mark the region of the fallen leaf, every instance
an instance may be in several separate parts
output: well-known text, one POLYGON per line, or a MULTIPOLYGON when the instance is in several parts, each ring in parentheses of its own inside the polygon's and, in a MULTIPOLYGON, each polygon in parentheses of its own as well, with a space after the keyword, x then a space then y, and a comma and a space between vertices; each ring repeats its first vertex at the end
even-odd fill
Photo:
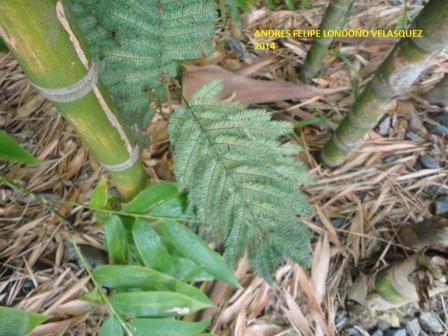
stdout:
POLYGON ((215 65, 202 66, 186 65, 183 72, 183 95, 185 99, 189 100, 198 89, 208 82, 217 78, 221 78, 224 83, 224 89, 220 94, 221 99, 225 99, 230 96, 235 95, 233 100, 248 104, 256 104, 296 99, 307 99, 312 97, 328 95, 349 89, 344 87, 329 89, 322 89, 301 83, 295 83, 283 81, 273 81, 252 79, 240 74, 231 72, 215 65))

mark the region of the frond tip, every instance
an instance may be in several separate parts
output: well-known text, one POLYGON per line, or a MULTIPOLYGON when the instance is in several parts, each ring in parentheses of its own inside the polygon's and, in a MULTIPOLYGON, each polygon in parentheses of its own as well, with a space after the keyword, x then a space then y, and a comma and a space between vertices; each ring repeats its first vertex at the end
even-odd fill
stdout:
POLYGON ((271 120, 270 114, 262 109, 247 109, 242 104, 219 101, 217 97, 223 87, 222 80, 213 80, 201 88, 192 98, 188 107, 177 110, 171 119, 169 129, 170 138, 175 150, 175 172, 178 180, 189 189, 189 201, 196 207, 199 218, 211 226, 215 239, 225 243, 225 259, 234 266, 247 250, 252 268, 267 281, 272 282, 272 274, 286 258, 303 265, 309 265, 309 241, 312 236, 300 219, 311 215, 312 210, 305 196, 299 189, 300 185, 310 182, 311 178, 304 164, 292 156, 300 150, 298 146, 278 141, 278 137, 293 133, 292 125, 287 122, 271 120))

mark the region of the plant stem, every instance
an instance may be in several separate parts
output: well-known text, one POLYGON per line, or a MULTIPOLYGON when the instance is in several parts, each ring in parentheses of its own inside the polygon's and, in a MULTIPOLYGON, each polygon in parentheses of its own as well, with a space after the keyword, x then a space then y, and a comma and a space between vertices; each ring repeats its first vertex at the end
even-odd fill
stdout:
MULTIPOLYGON (((0 35, 18 60, 24 72, 33 83, 41 87, 58 89, 70 86, 86 76, 90 57, 87 48, 82 48, 85 44, 80 35, 74 35, 71 27, 64 17, 64 8, 61 2, 54 0, 26 1, 17 0, 0 1, 0 35)), ((79 99, 71 102, 53 102, 57 109, 71 125, 91 152, 101 164, 114 165, 122 163, 129 159, 135 144, 119 117, 115 112, 110 99, 98 83, 90 92, 79 99)), ((127 199, 131 198, 143 188, 147 182, 147 176, 140 159, 131 167, 119 172, 110 172, 111 179, 117 187, 121 194, 127 199)), ((72 28, 77 32, 76 27, 72 28)))
POLYGON ((431 0, 415 20, 414 29, 422 30, 423 38, 410 38, 402 39, 395 47, 376 72, 374 77, 353 104, 349 113, 341 123, 333 136, 332 140, 326 145, 321 154, 323 163, 330 167, 339 166, 344 162, 347 156, 358 144, 372 127, 373 128, 392 102, 409 88, 425 70, 439 53, 444 50, 448 43, 448 0, 431 0))
MULTIPOLYGON (((319 72, 322 66, 324 58, 333 40, 332 38, 324 37, 316 38, 308 53, 301 71, 301 75, 304 80, 309 80, 315 77, 319 72)), ((354 0, 331 0, 329 5, 327 8, 318 30, 325 31, 323 30, 341 29, 345 26, 346 18, 349 17, 354 0)))
POLYGON ((76 241, 72 234, 72 224, 56 209, 52 203, 48 201, 43 197, 30 191, 25 186, 1 173, 0 174, 0 186, 3 184, 8 186, 13 189, 17 190, 32 198, 62 223, 67 230, 69 236, 69 240, 72 245, 73 246, 82 266, 88 274, 96 290, 99 294, 111 313, 121 325, 126 332, 128 336, 133 336, 132 332, 127 324, 115 310, 106 294, 103 292, 103 288, 98 284, 94 277, 91 269, 76 241))
POLYGON ((427 307, 429 304, 429 298, 448 290, 447 279, 446 281, 447 271, 446 266, 448 259, 444 253, 436 251, 424 250, 401 261, 394 263, 370 277, 366 275, 361 275, 355 282, 355 286, 349 289, 348 299, 368 306, 371 310, 378 311, 385 311, 391 309, 397 308, 411 302, 418 302, 427 307))

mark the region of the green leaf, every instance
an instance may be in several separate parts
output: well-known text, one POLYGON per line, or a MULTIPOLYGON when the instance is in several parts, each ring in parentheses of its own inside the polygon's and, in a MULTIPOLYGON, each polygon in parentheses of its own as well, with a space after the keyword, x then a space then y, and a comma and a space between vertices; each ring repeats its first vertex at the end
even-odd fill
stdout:
POLYGON ((132 225, 132 235, 139 254, 145 265, 154 269, 171 274, 175 274, 175 270, 171 257, 156 231, 145 221, 137 218, 132 225))
POLYGON ((37 326, 41 324, 50 318, 49 316, 33 313, 12 308, 0 306, 0 334, 3 336, 24 336, 37 326))
POLYGON ((5 132, 0 130, 0 160, 9 160, 23 163, 32 164, 36 164, 41 162, 34 157, 34 156, 27 151, 20 147, 15 140, 11 137, 5 132))
POLYGON ((105 227, 106 245, 114 263, 117 264, 126 264, 128 261, 129 249, 126 230, 122 222, 120 217, 116 215, 111 215, 107 214, 101 216, 105 227))
POLYGON ((128 324, 137 332, 133 336, 149 336, 147 335, 156 336, 196 336, 200 334, 209 324, 211 320, 206 320, 199 322, 187 322, 171 319, 136 319, 128 324))
POLYGON ((146 291, 144 292, 134 292, 118 293, 113 296, 111 301, 114 308, 118 312, 127 316, 138 317, 166 317, 171 316, 186 315, 211 306, 188 296, 173 292, 152 291, 150 292, 146 291))
POLYGON ((118 289, 125 289, 138 288, 144 290, 172 291, 178 293, 183 294, 212 307, 213 304, 203 292, 197 288, 172 277, 149 268, 138 266, 118 266, 104 265, 96 268, 93 273, 94 278, 100 285, 111 288, 118 289))
POLYGON ((123 336, 123 330, 121 324, 116 319, 111 316, 103 323, 103 324, 99 334, 99 336, 123 336))
POLYGON ((93 191, 90 200, 90 207, 96 209, 105 209, 106 206, 108 201, 108 188, 106 180, 102 177, 93 191))
POLYGON ((5 42, 0 38, 0 52, 8 52, 9 49, 8 48, 5 42))
POLYGON ((167 220, 161 223, 164 232, 166 236, 176 247, 182 254, 190 259, 203 268, 209 273, 218 279, 237 287, 241 287, 234 275, 228 268, 220 255, 208 247, 208 245, 196 235, 178 222, 167 220))
POLYGON ((123 212, 128 213, 143 214, 147 214, 155 207, 165 202, 170 199, 177 197, 180 193, 178 187, 176 183, 164 182, 154 184, 148 187, 136 196, 123 208, 123 212))
POLYGON ((208 273, 201 267, 189 259, 181 257, 172 256, 172 261, 176 270, 174 276, 179 279, 185 281, 192 282, 207 281, 211 281, 215 279, 212 275, 208 273))
POLYGON ((178 196, 170 199, 154 207, 150 212, 151 215, 159 217, 178 218, 188 218, 188 214, 184 213, 187 205, 187 196, 184 192, 178 196))
POLYGON ((80 299, 87 302, 98 304, 104 304, 105 302, 104 303, 103 297, 97 289, 94 289, 94 290, 82 296, 80 299))

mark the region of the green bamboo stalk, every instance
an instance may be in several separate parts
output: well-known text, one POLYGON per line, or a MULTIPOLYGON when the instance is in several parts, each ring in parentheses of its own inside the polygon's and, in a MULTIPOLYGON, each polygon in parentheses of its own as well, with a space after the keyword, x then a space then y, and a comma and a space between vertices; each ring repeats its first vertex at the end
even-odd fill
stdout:
POLYGON ((411 302, 419 302, 422 304, 427 304, 425 300, 448 290, 445 265, 447 258, 443 253, 431 252, 423 250, 416 254, 408 257, 404 260, 393 263, 386 268, 379 271, 371 276, 363 274, 356 279, 354 286, 349 289, 348 295, 348 299, 362 304, 364 310, 366 305, 373 311, 385 311, 391 309, 397 308, 411 302), (425 278, 430 280, 431 286, 426 288, 416 280, 421 278, 425 278))
MULTIPOLYGON (((66 18, 63 4, 56 0, 25 1, 21 0, 0 1, 0 35, 6 43, 19 62, 24 72, 35 85, 46 88, 64 88, 73 84, 85 77, 89 64, 90 56, 80 34, 75 35, 66 18)), ((114 110, 111 101, 102 87, 98 84, 92 91, 76 101, 64 103, 54 102, 56 108, 72 126, 87 147, 100 163, 107 165, 116 165, 124 162, 129 158, 134 146, 134 141, 114 110)), ((110 177, 122 195, 126 198, 131 198, 143 188, 147 182, 147 176, 140 159, 133 165, 124 171, 116 172, 110 172, 110 177)))
MULTIPOLYGON (((309 80, 315 77, 319 72, 322 66, 324 58, 333 40, 332 38, 320 36, 322 37, 316 38, 308 53, 301 71, 301 77, 305 80, 309 80)), ((322 30, 342 29, 344 26, 347 18, 349 17, 354 0, 330 0, 329 4, 319 27, 319 30, 324 31, 322 30)))
POLYGON ((448 0, 431 0, 424 8, 416 19, 413 28, 423 30, 423 38, 403 38, 395 47, 376 72, 374 77, 354 103, 349 113, 341 123, 333 136, 332 140, 326 145, 321 154, 323 163, 330 167, 338 166, 344 162, 347 156, 358 144, 383 115, 392 102, 409 88, 433 61, 434 57, 444 50, 448 43, 448 0))

